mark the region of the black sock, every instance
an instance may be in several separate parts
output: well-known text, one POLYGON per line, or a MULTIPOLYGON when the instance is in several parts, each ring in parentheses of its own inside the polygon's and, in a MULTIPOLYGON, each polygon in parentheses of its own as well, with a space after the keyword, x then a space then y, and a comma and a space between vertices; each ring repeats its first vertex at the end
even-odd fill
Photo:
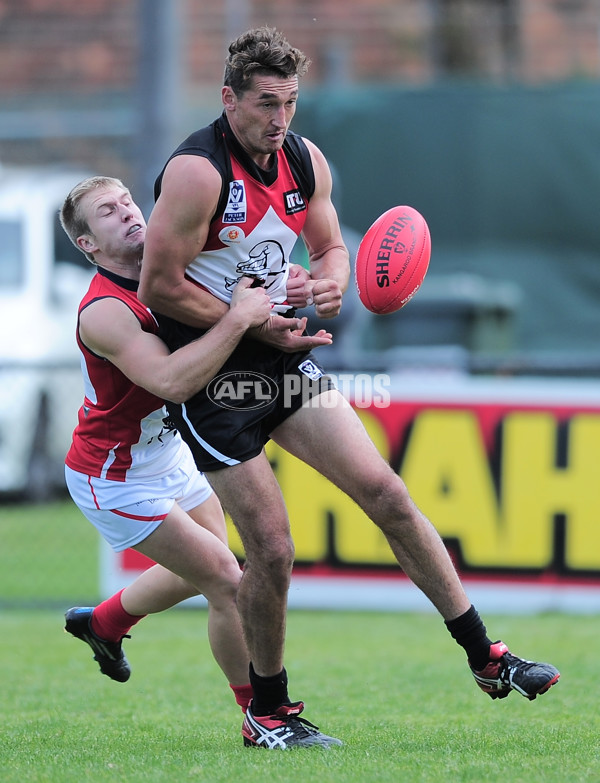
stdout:
POLYGON ((281 704, 289 703, 287 687, 288 681, 286 669, 284 667, 279 674, 267 677, 263 677, 256 674, 253 667, 252 663, 250 663, 250 681, 253 690, 252 709, 253 714, 259 716, 272 715, 281 704))
POLYGON ((471 606, 469 610, 459 617, 445 623, 450 633, 457 643, 465 649, 470 665, 477 671, 483 670, 489 661, 489 648, 492 643, 487 635, 486 628, 475 607, 471 606))

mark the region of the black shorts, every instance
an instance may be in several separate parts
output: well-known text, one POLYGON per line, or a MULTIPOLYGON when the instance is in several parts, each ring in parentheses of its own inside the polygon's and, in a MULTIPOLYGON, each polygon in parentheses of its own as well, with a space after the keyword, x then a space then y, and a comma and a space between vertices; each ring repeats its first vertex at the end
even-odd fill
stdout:
MULTIPOLYGON (((202 390, 183 404, 166 403, 171 419, 192 451, 197 467, 202 471, 207 472, 246 461, 258 455, 268 441, 273 430, 311 398, 334 387, 332 379, 327 375, 311 353, 286 353, 254 340, 243 339, 213 380, 202 390)), ((172 351, 200 337, 203 332, 161 317, 161 336, 172 351)))

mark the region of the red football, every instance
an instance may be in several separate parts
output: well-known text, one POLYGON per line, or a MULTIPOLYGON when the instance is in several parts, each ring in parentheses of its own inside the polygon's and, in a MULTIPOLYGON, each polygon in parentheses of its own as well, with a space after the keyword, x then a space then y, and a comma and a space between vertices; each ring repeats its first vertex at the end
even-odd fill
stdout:
POLYGON ((376 314, 389 314, 402 308, 414 295, 422 284, 428 268, 431 251, 431 242, 429 228, 423 216, 411 206, 397 206, 388 210, 377 219, 366 232, 358 248, 355 265, 355 278, 360 300, 367 309, 376 314))

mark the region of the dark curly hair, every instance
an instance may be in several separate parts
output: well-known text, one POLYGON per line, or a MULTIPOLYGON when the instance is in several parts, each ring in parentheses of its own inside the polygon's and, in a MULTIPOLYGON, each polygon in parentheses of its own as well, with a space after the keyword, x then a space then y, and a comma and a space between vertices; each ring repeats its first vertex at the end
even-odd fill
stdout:
POLYGON ((249 89, 252 77, 258 73, 273 74, 282 78, 305 75, 311 62, 302 51, 291 46, 283 35, 274 28, 263 26, 245 32, 230 44, 224 75, 224 85, 231 87, 235 94, 240 94, 249 89))

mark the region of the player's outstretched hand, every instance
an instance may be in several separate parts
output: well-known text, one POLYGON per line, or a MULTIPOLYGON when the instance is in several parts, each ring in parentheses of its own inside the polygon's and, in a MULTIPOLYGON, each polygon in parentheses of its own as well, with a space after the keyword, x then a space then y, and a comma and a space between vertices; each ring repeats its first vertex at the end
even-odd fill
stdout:
POLYGON ((254 287, 255 279, 247 276, 241 278, 234 288, 230 305, 230 310, 234 310, 237 315, 246 320, 246 328, 253 327, 258 327, 270 319, 271 311, 271 305, 269 296, 262 286, 254 287))
POLYGON ((322 329, 312 336, 304 333, 308 318, 288 318, 278 315, 274 315, 266 322, 252 331, 251 335, 261 341, 269 344, 285 352, 308 351, 320 346, 331 344, 333 340, 331 334, 322 329))

